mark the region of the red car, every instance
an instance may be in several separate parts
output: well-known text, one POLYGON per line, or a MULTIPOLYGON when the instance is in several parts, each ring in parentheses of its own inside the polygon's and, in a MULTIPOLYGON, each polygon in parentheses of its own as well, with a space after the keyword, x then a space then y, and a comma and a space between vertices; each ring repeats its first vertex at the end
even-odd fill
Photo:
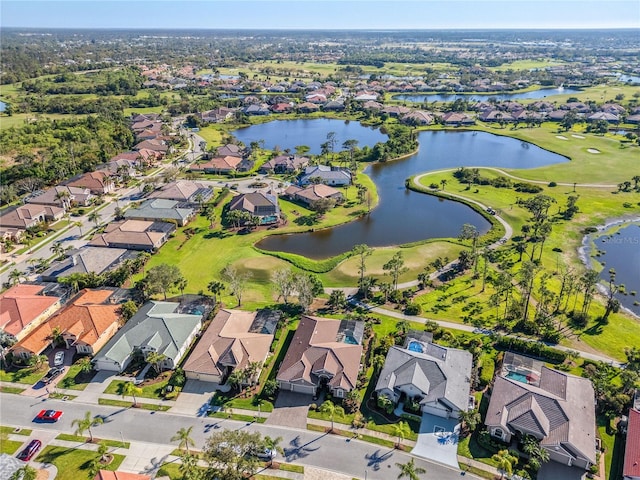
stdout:
POLYGON ((36 417, 36 421, 45 422, 57 422, 63 414, 63 411, 49 410, 41 410, 36 417))
POLYGON ((40 449, 42 444, 40 440, 34 439, 18 454, 17 458, 26 462, 28 462, 40 449))

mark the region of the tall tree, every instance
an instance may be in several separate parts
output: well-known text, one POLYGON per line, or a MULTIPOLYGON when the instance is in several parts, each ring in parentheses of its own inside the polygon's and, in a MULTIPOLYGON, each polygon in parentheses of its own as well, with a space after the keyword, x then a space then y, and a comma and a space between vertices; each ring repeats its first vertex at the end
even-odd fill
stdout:
POLYGON ((407 477, 410 480, 419 480, 420 475, 426 474, 426 470, 424 468, 415 466, 414 459, 415 458, 411 458, 406 464, 396 463, 396 466, 400 469, 400 473, 397 478, 400 479, 407 477))
POLYGON ((194 426, 180 428, 173 437, 171 437, 170 441, 179 441, 178 447, 180 450, 184 449, 189 456, 190 452, 189 447, 195 446, 195 443, 191 435, 194 426))
POLYGON ((285 305, 288 304, 288 300, 295 290, 295 276, 291 269, 285 268, 287 269, 280 269, 273 272, 272 277, 272 281, 275 289, 278 295, 277 300, 283 299, 285 305))
POLYGON ((205 461, 209 464, 208 478, 218 478, 222 480, 242 480, 253 477, 260 467, 261 462, 252 452, 260 451, 264 446, 264 442, 259 432, 251 432, 236 429, 218 431, 209 437, 203 452, 205 461))
POLYGON ((225 287, 224 283, 214 280, 210 282, 209 282, 207 286, 208 291, 212 293, 214 302, 214 304, 217 304, 217 296, 221 294, 224 291, 225 287))
POLYGON ((463 241, 466 240, 471 240, 471 252, 472 260, 474 268, 474 275, 477 271, 477 242, 479 237, 479 233, 478 228, 471 224, 463 224, 460 234, 458 238, 463 241))
POLYGON ((162 292, 165 300, 167 299, 167 292, 178 285, 182 281, 183 277, 179 269, 176 265, 160 264, 150 269, 146 277, 147 285, 151 293, 157 293, 162 292))
POLYGON ((94 222, 96 228, 98 227, 100 223, 101 217, 100 213, 96 210, 94 210, 87 216, 88 220, 94 222))
POLYGON ((142 393, 142 389, 136 386, 133 381, 122 382, 119 386, 119 392, 123 398, 130 395, 133 399, 133 404, 137 406, 137 400, 136 395, 140 395, 142 393))
POLYGON ((400 422, 393 424, 393 430, 394 434, 397 438, 396 448, 400 447, 401 443, 411 432, 409 424, 405 421, 400 421, 400 422))
POLYGON ((92 417, 91 411, 87 411, 83 418, 76 419, 72 421, 71 426, 76 427, 75 434, 79 435, 83 435, 84 431, 89 431, 90 442, 93 442, 93 434, 91 429, 104 423, 103 418, 98 416, 92 417))
POLYGON ((359 280, 359 284, 361 284, 363 280, 366 270, 366 259, 373 254, 373 250, 365 244, 359 244, 354 246, 352 250, 353 255, 357 257, 358 272, 360 277, 359 280))
POLYGON ((336 415, 343 416, 345 415, 344 409, 340 406, 335 404, 329 400, 325 400, 320 407, 320 411, 329 415, 331 422, 331 431, 335 430, 334 429, 334 419, 336 415))
POLYGON ((403 257, 402 252, 396 252, 393 256, 388 262, 383 265, 383 270, 390 273, 391 277, 392 277, 394 290, 398 290, 398 282, 400 275, 409 270, 404 265, 404 261, 403 257))
POLYGON ((248 272, 244 273, 239 271, 235 266, 229 264, 222 270, 222 276, 229 284, 232 295, 234 295, 237 301, 237 307, 241 306, 242 298, 247 286, 248 280, 250 279, 250 275, 248 272))

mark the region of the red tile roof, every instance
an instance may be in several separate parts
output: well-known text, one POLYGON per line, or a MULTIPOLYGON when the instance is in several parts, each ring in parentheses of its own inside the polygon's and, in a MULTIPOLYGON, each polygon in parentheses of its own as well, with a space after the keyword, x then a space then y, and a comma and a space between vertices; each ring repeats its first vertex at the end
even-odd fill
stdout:
POLYGON ((152 478, 148 475, 144 475, 119 471, 114 471, 100 470, 93 480, 149 480, 152 478))
POLYGON ((623 477, 640 478, 640 411, 631 408, 628 416, 629 420, 626 440, 626 444, 623 471, 623 477))
POLYGON ((58 302, 61 300, 57 297, 38 295, 44 288, 42 285, 34 285, 18 284, 0 295, 0 327, 8 333, 15 336, 19 334, 24 327, 37 318, 58 302))

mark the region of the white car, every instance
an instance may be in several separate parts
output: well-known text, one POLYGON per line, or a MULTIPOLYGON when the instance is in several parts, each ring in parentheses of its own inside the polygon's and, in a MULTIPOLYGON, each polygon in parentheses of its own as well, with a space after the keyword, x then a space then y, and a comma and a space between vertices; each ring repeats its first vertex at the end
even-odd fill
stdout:
POLYGON ((54 357, 54 366, 59 366, 63 365, 64 361, 64 357, 65 355, 64 351, 57 351, 54 357))

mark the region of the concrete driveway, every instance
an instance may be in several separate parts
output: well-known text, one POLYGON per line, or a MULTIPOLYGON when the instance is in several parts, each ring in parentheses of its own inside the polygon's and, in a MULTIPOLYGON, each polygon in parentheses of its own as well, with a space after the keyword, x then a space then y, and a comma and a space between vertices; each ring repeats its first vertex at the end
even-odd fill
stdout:
POLYGON ((285 391, 280 391, 276 400, 273 411, 269 415, 265 423, 271 425, 275 425, 294 428, 306 429, 307 425, 307 417, 309 406, 313 401, 313 396, 285 391))
POLYGON ((555 480, 559 479, 566 480, 585 480, 587 472, 584 470, 579 468, 563 465, 553 461, 550 461, 543 464, 538 472, 537 476, 538 480, 555 480))
POLYGON ((458 468, 457 454, 458 434, 460 428, 459 421, 452 419, 447 419, 428 414, 423 414, 420 430, 416 444, 411 453, 417 456, 457 468, 458 468))
POLYGON ((174 405, 171 409, 172 412, 187 415, 202 416, 206 416, 208 410, 210 398, 216 390, 229 391, 229 386, 220 386, 216 383, 193 380, 187 380, 183 389, 176 400, 174 405))

